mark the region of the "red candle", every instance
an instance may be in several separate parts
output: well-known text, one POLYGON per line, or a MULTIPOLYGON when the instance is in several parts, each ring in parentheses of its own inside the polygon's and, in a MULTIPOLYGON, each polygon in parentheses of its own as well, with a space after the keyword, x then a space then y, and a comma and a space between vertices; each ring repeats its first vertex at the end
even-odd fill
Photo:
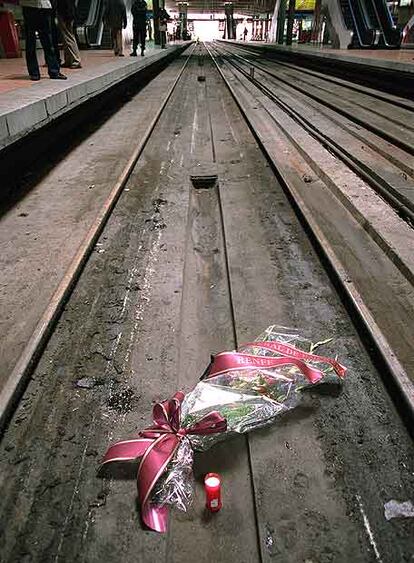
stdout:
POLYGON ((222 506, 221 499, 221 483, 219 475, 215 473, 208 473, 205 477, 204 481, 206 496, 206 505, 208 509, 212 512, 216 512, 220 510, 222 506))

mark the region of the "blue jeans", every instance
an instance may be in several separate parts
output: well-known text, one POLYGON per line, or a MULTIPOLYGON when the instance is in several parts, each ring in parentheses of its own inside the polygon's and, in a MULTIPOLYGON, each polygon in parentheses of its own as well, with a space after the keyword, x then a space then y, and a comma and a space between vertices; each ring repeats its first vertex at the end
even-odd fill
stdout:
POLYGON ((58 53, 56 53, 52 38, 51 17, 52 11, 49 9, 42 9, 30 7, 23 7, 23 13, 25 28, 26 50, 26 61, 29 74, 32 77, 39 77, 40 73, 37 59, 36 48, 36 32, 37 32, 45 55, 45 59, 48 69, 49 76, 52 77, 58 75, 60 71, 58 53))

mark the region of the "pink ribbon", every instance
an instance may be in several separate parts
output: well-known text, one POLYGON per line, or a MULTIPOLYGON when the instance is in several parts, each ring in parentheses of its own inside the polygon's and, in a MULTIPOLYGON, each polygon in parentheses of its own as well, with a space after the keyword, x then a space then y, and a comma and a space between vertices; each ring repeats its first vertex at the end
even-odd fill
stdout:
POLYGON ((278 352, 285 356, 292 357, 304 360, 308 360, 317 362, 326 363, 332 366, 337 375, 342 378, 346 375, 347 368, 334 359, 309 353, 301 350, 292 345, 275 341, 269 342, 255 342, 244 344, 243 343, 242 348, 258 347, 278 352))
POLYGON ((164 506, 158 506, 150 502, 151 494, 158 479, 163 474, 174 455, 183 437, 187 435, 205 435, 225 431, 227 426, 226 421, 217 411, 213 411, 208 414, 190 428, 180 428, 181 405, 185 395, 181 392, 177 392, 170 400, 154 404, 153 413, 154 426, 148 428, 139 433, 139 438, 119 442, 109 447, 103 459, 102 464, 118 461, 131 461, 141 458, 137 475, 138 494, 140 503, 143 522, 151 529, 158 532, 166 532, 168 519, 168 508, 164 506))
POLYGON ((290 345, 277 342, 255 342, 244 344, 240 349, 254 347, 268 349, 278 352, 284 356, 278 357, 272 357, 260 355, 254 355, 241 352, 223 352, 216 355, 207 373, 208 378, 219 375, 223 373, 235 370, 248 369, 270 369, 286 365, 295 365, 304 375, 310 383, 314 384, 321 380, 324 376, 323 372, 307 364, 304 360, 316 361, 326 363, 332 366, 335 371, 340 377, 344 377, 346 372, 346 368, 333 359, 304 352, 290 345))

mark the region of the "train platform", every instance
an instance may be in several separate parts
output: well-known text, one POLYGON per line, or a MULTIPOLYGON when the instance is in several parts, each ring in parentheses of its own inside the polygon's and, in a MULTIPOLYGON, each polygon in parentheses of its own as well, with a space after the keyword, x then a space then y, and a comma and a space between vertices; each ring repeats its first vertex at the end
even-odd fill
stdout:
MULTIPOLYGON (((131 58, 127 49, 124 58, 115 57, 110 50, 81 51, 83 68, 75 70, 65 69, 68 81, 53 81, 48 79, 46 68, 41 68, 42 78, 41 82, 33 82, 29 79, 24 58, 0 60, 0 150, 12 144, 33 131, 43 127, 83 103, 96 97, 136 74, 168 57, 183 46, 179 42, 169 45, 165 51, 153 46, 147 48, 145 57, 131 58)), ((39 50, 39 61, 41 65, 42 56, 39 50)))

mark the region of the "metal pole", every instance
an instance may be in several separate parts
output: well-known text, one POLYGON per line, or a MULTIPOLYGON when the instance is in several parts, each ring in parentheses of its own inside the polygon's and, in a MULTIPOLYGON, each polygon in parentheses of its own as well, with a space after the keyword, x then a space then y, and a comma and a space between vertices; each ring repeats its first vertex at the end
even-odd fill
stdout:
POLYGON ((288 14, 287 29, 286 41, 286 45, 292 45, 293 27, 295 11, 295 0, 289 0, 288 14))
POLYGON ((159 17, 159 0, 153 0, 153 10, 154 32, 154 44, 156 45, 160 45, 161 41, 160 42, 159 17))
POLYGON ((286 10, 286 0, 280 0, 280 5, 278 14, 277 35, 277 43, 279 44, 283 44, 284 40, 284 30, 285 26, 286 10))
POLYGON ((186 37, 187 33, 187 17, 188 3, 186 2, 180 2, 178 3, 179 13, 179 27, 180 39, 184 39, 186 37))
POLYGON ((233 6, 232 2, 225 2, 224 4, 226 19, 226 31, 227 39, 234 39, 234 29, 233 10, 233 6))
POLYGON ((311 41, 319 41, 320 39, 321 27, 322 22, 321 13, 321 7, 322 3, 321 0, 316 0, 315 4, 313 24, 312 23, 311 37, 311 41))

